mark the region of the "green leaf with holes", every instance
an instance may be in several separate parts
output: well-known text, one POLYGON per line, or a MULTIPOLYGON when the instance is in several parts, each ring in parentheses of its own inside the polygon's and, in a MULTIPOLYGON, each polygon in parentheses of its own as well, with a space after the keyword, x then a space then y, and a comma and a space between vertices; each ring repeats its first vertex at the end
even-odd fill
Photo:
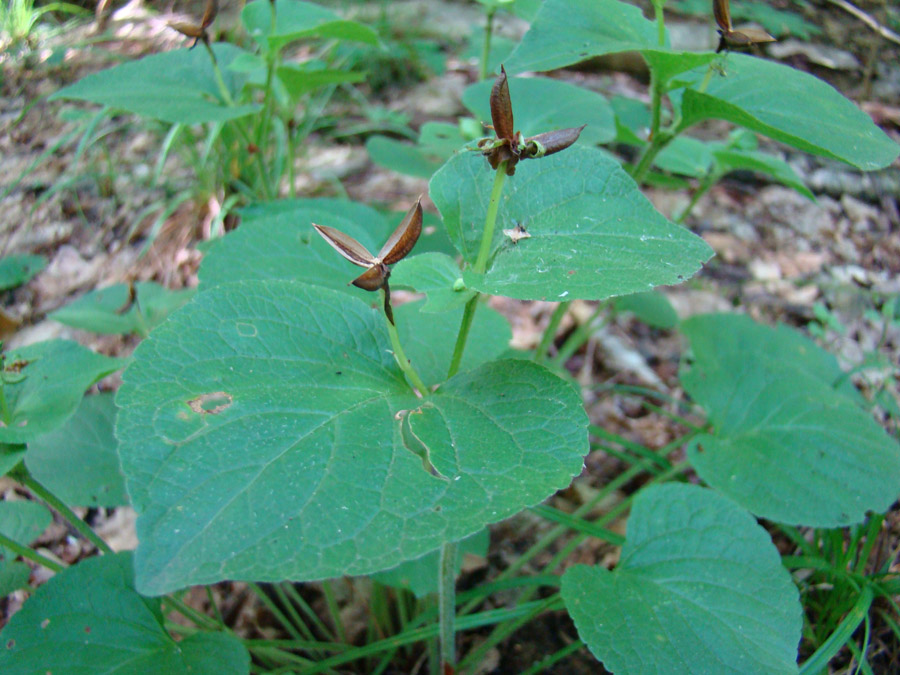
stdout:
MULTIPOLYGON (((149 56, 88 75, 77 82, 54 93, 49 99, 70 99, 88 101, 171 123, 196 124, 207 122, 221 122, 253 114, 261 108, 257 104, 228 105, 222 100, 211 60, 205 49, 190 50, 186 48, 149 56)), ((232 98, 237 97, 246 81, 245 74, 228 69, 231 62, 246 52, 230 44, 220 43, 213 46, 224 82, 232 98)))
MULTIPOLYGON (((586 125, 579 138, 579 142, 587 144, 605 143, 614 139, 616 134, 615 117, 611 106, 602 95, 566 82, 544 78, 527 78, 509 77, 508 84, 514 112, 515 129, 526 137, 553 130, 586 125)), ((463 94, 463 103, 480 120, 490 124, 491 117, 489 101, 493 82, 489 80, 470 85, 463 94)))
MULTIPOLYGON (((531 300, 598 299, 648 290, 657 285, 680 283, 694 274, 713 252, 701 238, 666 220, 643 195, 617 162, 595 149, 576 146, 551 156, 519 163, 514 176, 507 178, 502 192, 490 262, 486 274, 480 276, 469 269, 463 273, 466 286, 481 292, 531 300), (514 241, 502 231, 513 230, 516 224, 524 225, 530 237, 514 241)), ((453 243, 467 261, 474 262, 478 249, 494 178, 485 158, 475 153, 462 153, 449 160, 430 181, 430 195, 441 213, 453 243)))
POLYGON ((195 289, 170 290, 154 282, 136 282, 134 286, 134 297, 128 284, 118 284, 88 292, 83 296, 48 315, 52 320, 80 329, 105 334, 124 334, 136 333, 145 335, 167 317, 170 312, 186 303, 194 295, 195 289))
POLYGON ((615 570, 579 565, 567 570, 562 579, 561 595, 582 639, 607 670, 616 673, 698 673, 771 675, 797 673, 796 658, 802 623, 802 612, 797 591, 768 534, 748 513, 720 494, 697 486, 672 484, 643 489, 635 500, 627 525, 627 540, 615 570))
POLYGON ((5 673, 62 672, 73 675, 87 675, 100 672, 129 673, 182 673, 238 675, 250 672, 250 656, 240 641, 227 633, 197 633, 178 641, 172 638, 163 623, 159 601, 140 596, 134 588, 131 553, 120 553, 87 559, 59 573, 38 589, 0 633, 5 649, 0 650, 0 670, 5 673))
POLYGON ((658 47, 656 25, 644 18, 641 9, 615 0, 546 0, 517 48, 505 64, 508 72, 545 71, 576 63, 599 55, 658 47))
MULTIPOLYGON (((680 131, 706 119, 723 119, 742 126, 807 152, 843 161, 863 170, 881 169, 892 163, 900 153, 900 146, 875 125, 869 116, 827 83, 811 75, 781 64, 745 55, 730 53, 724 63, 724 75, 714 71, 705 90, 685 89, 682 96, 680 131)), ((684 80, 698 86, 707 75, 708 68, 704 66, 684 75, 684 80)))
POLYGON ((453 377, 425 400, 416 397, 393 359, 382 314, 347 294, 291 281, 259 280, 218 285, 201 293, 140 344, 117 396, 120 456, 138 518, 137 588, 148 595, 223 579, 306 580, 376 572, 427 553, 449 540, 458 540, 549 496, 580 471, 587 447, 587 418, 573 386, 542 367, 527 361, 493 361, 453 377))
POLYGON ((86 389, 97 381, 123 367, 126 361, 95 353, 75 342, 64 340, 51 340, 30 345, 7 353, 3 377, 16 380, 4 385, 4 392, 11 417, 0 425, 0 443, 15 444, 28 442, 62 425, 76 410, 86 389))
POLYGON ((900 492, 900 448, 858 404, 860 399, 833 357, 788 327, 767 328, 742 315, 695 316, 681 325, 691 343, 694 361, 683 369, 680 377, 688 393, 709 413, 712 430, 695 438, 688 447, 688 458, 702 479, 758 516, 788 524, 818 527, 840 527, 863 521, 867 511, 884 512, 900 492))
POLYGON ((124 505, 129 503, 117 453, 117 444, 113 430, 116 411, 112 392, 84 397, 76 413, 59 428, 41 436, 29 443, 25 460, 27 468, 33 477, 66 503, 73 506, 108 507, 124 505))

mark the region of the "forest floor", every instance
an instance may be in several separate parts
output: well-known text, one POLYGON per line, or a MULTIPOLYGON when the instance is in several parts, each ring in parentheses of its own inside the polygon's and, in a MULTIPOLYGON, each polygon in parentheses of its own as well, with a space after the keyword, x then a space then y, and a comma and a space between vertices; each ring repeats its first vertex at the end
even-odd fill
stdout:
MULTIPOLYGON (((201 255, 197 245, 210 236, 210 222, 221 204, 185 202, 153 229, 159 209, 177 186, 193 179, 189 169, 172 157, 159 184, 151 179, 165 129, 128 115, 105 118, 93 144, 81 148, 78 137, 65 138, 88 106, 46 99, 54 91, 118 60, 180 47, 184 39, 164 26, 169 16, 148 14, 132 3, 135 14, 114 14, 109 29, 114 37, 84 48, 90 25, 59 34, 33 51, 0 54, 0 195, 11 188, 0 209, 0 256, 39 252, 50 264, 27 285, 2 294, 1 336, 7 348, 64 336, 108 355, 127 356, 138 343, 135 337, 105 336, 75 330, 45 318, 47 314, 90 290, 124 281, 155 281, 171 288, 194 287, 201 255)), ((741 311, 768 322, 819 328, 823 343, 849 370, 878 352, 896 368, 866 370, 856 378, 862 388, 886 385, 896 395, 900 330, 885 328, 870 315, 876 298, 900 295, 900 163, 871 175, 764 141, 762 146, 783 156, 817 196, 813 203, 794 191, 750 174, 734 174, 714 186, 699 202, 685 224, 711 244, 717 255, 691 282, 663 290, 681 317, 708 311, 741 311)), ((674 421, 646 407, 641 396, 610 392, 613 383, 653 388, 677 399, 684 398, 677 375, 684 346, 676 333, 652 328, 623 313, 600 327, 566 365, 582 386, 591 422, 651 448, 659 448, 684 432, 674 421)), ((824 78, 862 106, 890 136, 900 143, 900 46, 883 41, 876 55, 871 83, 863 76, 873 52, 871 33, 854 18, 830 6, 820 8, 814 20, 825 32, 808 42, 787 41, 774 48, 785 62, 824 78)), ((365 134, 334 137, 315 135, 297 160, 298 195, 337 196, 342 190, 353 200, 407 209, 412 196, 427 192, 427 180, 400 176, 372 164, 365 150, 365 134)), ((453 121, 465 112, 459 95, 477 76, 476 63, 447 48, 445 71, 424 81, 389 84, 365 95, 370 102, 408 115, 413 129, 430 120, 453 121)), ((514 673, 578 637, 562 611, 541 622, 533 622, 493 651, 482 672, 514 673)), ((493 527, 489 557, 470 565, 460 584, 491 577, 550 526, 527 513, 493 527)), ((266 612, 240 584, 220 584, 213 589, 223 611, 243 637, 273 636, 266 612)), ((476 6, 434 1, 398 4, 396 11, 417 15, 422 32, 431 24, 442 41, 455 26, 461 34, 480 19, 476 6)), ((593 66, 553 74, 609 96, 618 94, 647 99, 645 72, 606 72, 593 66)), ((516 347, 535 347, 555 305, 549 302, 494 301, 493 305, 511 320, 516 347)), ((620 461, 598 449, 587 456, 585 473, 553 502, 568 511, 623 469, 620 461)), ((86 512, 88 520, 117 551, 136 546, 131 509, 86 512)), ((37 544, 67 562, 74 562, 91 551, 57 524, 37 544)), ((617 549, 601 543, 584 543, 565 562, 613 565, 617 549)), ((645 192, 664 214, 671 217, 688 202, 689 191, 648 188, 645 192)), ((596 673, 601 666, 583 650, 549 672, 596 673)), ((561 327, 558 343, 593 313, 594 303, 575 302, 561 327)), ((900 513, 893 511, 886 520, 886 551, 900 548, 900 513)), ((350 581, 341 605, 348 626, 361 613, 350 581)), ((896 662, 898 649, 883 625, 873 636, 896 662)), ((5 599, 0 625, 22 604, 24 593, 5 599)), ((708 22, 697 19, 680 21, 686 32, 709 34, 708 22)), ((701 130, 710 137, 723 137, 729 125, 713 122, 701 130)), ((343 114, 364 121, 364 111, 344 100, 343 114)), ((532 562, 539 568, 565 543, 563 539, 532 562)), ((463 653, 480 639, 477 632, 460 638, 463 653)), ((22 490, 5 478, 0 484, 3 494, 22 490)), ((106 391, 119 385, 115 375, 99 384, 106 391)), ((514 22, 500 28, 514 34, 524 28, 514 22)), ((619 500, 641 485, 624 485, 619 500)), ((311 586, 311 602, 324 602, 311 586)), ((623 520, 609 525, 624 533, 623 520)))

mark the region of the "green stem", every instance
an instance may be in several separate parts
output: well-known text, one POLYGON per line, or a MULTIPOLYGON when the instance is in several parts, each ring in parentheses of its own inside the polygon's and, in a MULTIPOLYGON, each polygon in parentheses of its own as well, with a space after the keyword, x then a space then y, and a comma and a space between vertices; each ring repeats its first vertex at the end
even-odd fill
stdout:
POLYGON ((660 47, 665 47, 665 29, 663 8, 666 0, 653 0, 654 11, 657 30, 658 43, 660 47))
POLYGON ((715 183, 721 177, 713 172, 704 177, 700 184, 694 192, 688 204, 675 219, 675 223, 683 223, 686 218, 691 212, 702 197, 715 183))
POLYGON ((450 366, 448 370, 448 379, 457 373, 460 367, 463 354, 476 309, 479 301, 480 294, 476 293, 465 305, 463 317, 460 326, 452 357, 450 366))
POLYGON ((477 274, 483 274, 486 269, 491 248, 497 215, 499 208, 501 195, 506 176, 506 161, 500 163, 496 171, 489 203, 481 242, 477 258, 473 268, 477 274))
POLYGON ((455 652, 456 581, 456 569, 457 545, 456 541, 442 544, 439 566, 439 619, 440 653, 443 672, 453 672, 456 663, 455 652))
MULTIPOLYGON (((506 162, 501 162, 496 171, 482 235, 479 251, 472 270, 479 274, 483 274, 486 268, 491 247, 502 190, 506 175, 506 162)), ((448 379, 458 372, 478 302, 479 294, 477 294, 466 304, 448 372, 448 379)))
POLYGON ((66 569, 65 566, 57 562, 38 553, 29 547, 21 544, 0 533, 0 547, 5 548, 20 556, 57 573, 66 569))
POLYGON ((211 59, 215 81, 223 100, 228 107, 234 107, 234 101, 226 85, 218 64, 217 58, 211 46, 208 41, 204 40, 203 43, 211 59))
POLYGON ((410 363, 403 350, 396 327, 392 321, 388 319, 386 314, 386 323, 395 359, 401 369, 407 377, 411 384, 418 390, 422 397, 428 396, 429 390, 410 363))
POLYGON ((28 474, 17 476, 19 481, 29 489, 32 493, 58 512, 78 532, 88 540, 94 544, 97 549, 103 553, 112 554, 113 550, 80 518, 69 507, 36 481, 28 474))
POLYGON ((552 315, 548 324, 544 331, 540 343, 537 347, 534 360, 539 364, 545 360, 547 353, 562 320, 569 308, 571 301, 566 301, 559 304, 552 315))
POLYGON ((493 22, 495 12, 494 9, 488 9, 487 11, 485 32, 479 71, 479 81, 486 79, 488 72, 488 61, 492 36, 493 22))

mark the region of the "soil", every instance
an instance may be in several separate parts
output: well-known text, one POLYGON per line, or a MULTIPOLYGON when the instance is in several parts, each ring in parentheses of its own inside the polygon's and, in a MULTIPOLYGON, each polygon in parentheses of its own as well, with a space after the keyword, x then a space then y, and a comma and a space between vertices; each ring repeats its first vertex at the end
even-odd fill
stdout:
MULTIPOLYGON (((88 44, 93 26, 84 25, 40 41, 30 49, 0 52, 0 194, 6 194, 0 214, 0 254, 41 253, 51 261, 47 269, 26 285, 1 295, 3 312, 16 324, 3 335, 7 348, 56 337, 69 337, 107 355, 130 354, 138 340, 79 332, 46 319, 47 314, 89 290, 122 281, 154 280, 172 289, 196 285, 202 244, 221 205, 217 199, 187 201, 157 223, 163 204, 193 179, 189 169, 174 156, 166 165, 162 182, 151 180, 165 128, 125 114, 103 119, 86 149, 70 133, 79 118, 94 113, 90 106, 46 99, 59 88, 120 60, 181 46, 184 39, 164 27, 170 13, 153 14, 134 1, 110 17, 106 39, 88 44)), ((900 294, 900 163, 869 175, 762 140, 762 146, 786 158, 818 197, 814 204, 791 190, 749 174, 734 174, 719 183, 701 199, 686 223, 715 249, 717 255, 692 282, 664 290, 681 316, 738 308, 768 323, 779 321, 802 328, 822 323, 815 304, 827 305, 836 322, 822 326, 822 343, 850 367, 877 350, 896 367, 855 377, 864 393, 884 384, 896 397, 900 331, 893 327, 885 336, 866 313, 875 297, 900 294)), ((665 415, 646 407, 644 397, 611 391, 612 384, 655 388, 679 401, 685 398, 676 375, 683 346, 676 333, 651 328, 626 314, 603 326, 566 364, 582 386, 591 422, 655 450, 685 431, 665 415)), ((783 51, 784 61, 826 79, 862 106, 893 139, 900 141, 900 46, 885 39, 875 44, 871 32, 855 18, 822 0, 809 17, 825 31, 806 43, 821 51, 783 51), (841 67, 825 67, 822 52, 830 56, 841 67)), ((333 195, 335 177, 352 200, 390 204, 405 211, 412 196, 427 192, 427 181, 391 174, 368 160, 362 134, 335 140, 324 134, 312 137, 297 164, 301 196, 333 195)), ((388 83, 376 92, 360 86, 366 99, 410 115, 414 129, 428 120, 452 120, 463 111, 458 95, 477 78, 476 64, 446 51, 446 73, 423 82, 388 83)), ((518 673, 577 639, 577 633, 564 611, 530 622, 489 653, 479 673, 518 673)), ((462 576, 460 590, 494 577, 550 527, 526 513, 493 527, 491 553, 462 576)), ((212 588, 219 609, 241 637, 281 637, 270 613, 243 584, 225 583, 212 588)), ((432 30, 442 40, 479 22, 478 6, 429 0, 399 3, 392 11, 418 16, 422 33, 432 30)), ((550 502, 569 512, 624 469, 622 462, 597 448, 587 456, 585 472, 550 502)), ((571 69, 553 74, 600 92, 648 98, 644 74, 603 71, 593 62, 587 70, 571 69)), ((493 305, 511 319, 516 347, 534 347, 556 305, 495 299, 493 305)), ((82 511, 88 521, 118 550, 135 546, 131 509, 82 511)), ((93 551, 57 522, 36 544, 68 563, 75 562, 93 551)), ((872 625, 871 663, 882 673, 898 672, 900 647, 884 622, 872 625)), ((595 542, 580 544, 555 573, 575 563, 615 565, 616 548, 595 542)), ((348 582, 341 609, 349 630, 365 626, 366 593, 348 582)), ((573 674, 606 672, 583 648, 544 672, 573 674)), ((686 205, 690 192, 650 188, 645 193, 669 217, 686 205)), ((900 516, 893 510, 881 535, 885 561, 900 550, 900 516)), ((554 348, 594 311, 593 303, 574 303, 554 348)), ((425 672, 420 652, 414 651, 390 673, 425 672)), ((327 616, 320 584, 299 586, 312 606, 327 616)), ((19 592, 2 601, 2 626, 27 597, 19 592)), ((564 536, 525 569, 539 571, 568 540, 564 536)), ((458 648, 464 654, 486 637, 487 631, 463 634, 458 648)), ((25 489, 2 478, 4 499, 28 498, 25 489)), ((729 125, 713 122, 700 131, 710 137, 724 137, 729 125)), ((604 511, 641 486, 640 480, 623 487, 604 511)), ((200 609, 208 610, 206 593, 199 589, 187 599, 200 609)), ((525 24, 512 20, 500 30, 521 34, 525 24)), ((672 19, 695 33, 704 21, 672 19)), ((99 389, 114 389, 118 383, 114 376, 100 383, 99 389)), ((36 567, 32 584, 44 582, 47 572, 36 567)), ((832 666, 837 673, 851 661, 843 655, 832 666)), ((348 101, 342 102, 347 114, 363 117, 348 101)), ((879 2, 860 4, 878 17, 879 2)), ((624 533, 624 519, 608 525, 624 533)), ((178 3, 177 8, 190 13, 192 3, 178 3)), ((236 17, 233 6, 220 21, 236 17)), ((498 595, 494 607, 510 599, 498 595)), ((890 570, 900 573, 895 557, 890 570)))

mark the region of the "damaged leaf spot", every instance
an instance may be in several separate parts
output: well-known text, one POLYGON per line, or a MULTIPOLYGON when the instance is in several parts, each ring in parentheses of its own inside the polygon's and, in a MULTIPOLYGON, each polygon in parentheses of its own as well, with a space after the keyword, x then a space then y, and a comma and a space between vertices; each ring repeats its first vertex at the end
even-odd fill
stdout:
POLYGON ((250 323, 240 322, 236 322, 236 329, 239 335, 243 337, 256 337, 258 333, 256 326, 250 323))
MULTIPOLYGON (((409 422, 410 415, 422 414, 422 407, 415 410, 400 410, 393 417, 400 422, 401 439, 405 448, 421 459, 423 468, 428 474, 434 477, 449 482, 449 478, 441 473, 433 464, 430 457, 430 449, 413 431, 409 422)), ((427 402, 423 407, 430 406, 427 402)))
POLYGON ((197 414, 219 414, 230 406, 233 400, 232 396, 226 392, 222 391, 217 391, 199 396, 187 402, 189 407, 197 414))

